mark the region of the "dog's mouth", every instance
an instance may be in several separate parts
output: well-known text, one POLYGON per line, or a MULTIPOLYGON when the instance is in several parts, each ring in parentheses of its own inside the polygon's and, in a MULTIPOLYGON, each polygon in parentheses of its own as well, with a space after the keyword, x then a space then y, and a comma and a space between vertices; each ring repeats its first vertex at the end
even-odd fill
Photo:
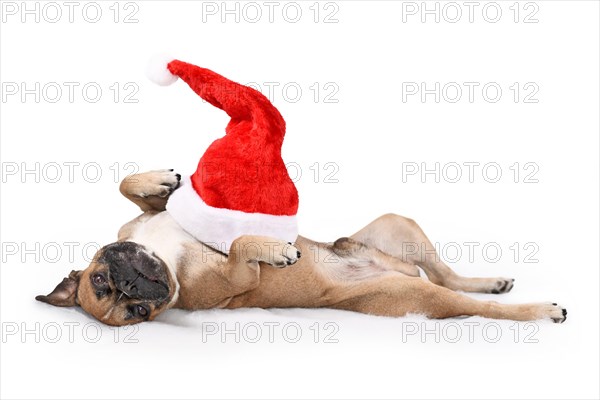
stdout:
POLYGON ((168 288, 169 287, 156 276, 148 275, 147 275, 140 271, 136 269, 141 277, 149 281, 157 283, 163 285, 168 288))
MULTIPOLYGON (((169 286, 167 282, 162 281, 158 276, 147 275, 139 270, 134 266, 133 268, 138 272, 138 278, 135 278, 134 282, 131 283, 135 289, 136 288, 135 283, 138 279, 142 279, 142 283, 145 279, 145 281, 161 286, 165 289, 168 295, 169 290, 169 286)), ((115 282, 115 286, 124 293, 123 287, 125 285, 126 287, 129 281, 118 281, 120 282, 115 282)), ((128 296, 131 297, 133 296, 128 296)))

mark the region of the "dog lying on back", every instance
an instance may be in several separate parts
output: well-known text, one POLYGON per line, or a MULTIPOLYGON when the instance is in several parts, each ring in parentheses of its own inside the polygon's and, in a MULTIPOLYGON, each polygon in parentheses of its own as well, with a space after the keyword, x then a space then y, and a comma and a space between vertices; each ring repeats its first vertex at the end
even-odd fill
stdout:
POLYGON ((125 179, 120 186, 121 193, 141 208, 142 214, 122 227, 118 234, 118 241, 101 248, 85 270, 73 271, 48 295, 36 296, 37 300, 56 306, 80 306, 91 315, 104 323, 117 326, 153 320, 157 315, 170 308, 193 310, 214 308, 275 307, 334 308, 375 315, 400 317, 410 313, 422 314, 432 318, 446 318, 466 315, 500 319, 525 320, 550 319, 556 322, 565 322, 567 311, 554 303, 502 304, 491 301, 479 301, 455 291, 501 294, 512 290, 514 279, 500 278, 470 278, 459 276, 439 259, 432 244, 413 220, 393 214, 381 216, 353 235, 339 239, 332 243, 317 243, 299 235, 294 244, 272 238, 257 236, 242 236, 234 240, 227 256, 198 241, 179 226, 165 209, 169 197, 180 185, 181 176, 169 169, 134 175, 125 179), (426 257, 403 253, 403 243, 416 243, 424 245, 426 257), (420 267, 429 280, 419 277, 420 267))
POLYGON ((99 320, 110 325, 122 325, 151 320, 169 308, 195 309, 256 307, 327 307, 385 316, 402 316, 408 313, 417 313, 436 318, 470 315, 519 320, 551 319, 557 323, 566 320, 566 310, 553 303, 510 305, 478 301, 454 291, 494 293, 505 293, 512 289, 514 280, 503 278, 466 278, 458 275, 440 261, 433 246, 415 222, 407 218, 389 214, 380 217, 352 236, 341 238, 332 243, 319 243, 299 236, 295 217, 298 206, 298 194, 281 158, 281 148, 285 133, 285 122, 277 109, 260 92, 232 81, 208 69, 172 59, 148 74, 153 81, 161 85, 172 84, 180 77, 195 93, 214 106, 222 109, 232 118, 225 129, 226 135, 212 143, 201 158, 196 173, 184 180, 171 170, 154 171, 125 178, 120 187, 122 194, 141 208, 143 214, 120 228, 117 242, 100 248, 87 269, 72 272, 49 294, 35 299, 57 306, 79 306, 99 320), (423 245, 425 258, 402 252, 408 243, 423 245), (430 280, 420 279, 418 266, 430 280), (213 250, 223 243, 222 252, 213 250), (242 166, 242 172, 230 168, 242 166))

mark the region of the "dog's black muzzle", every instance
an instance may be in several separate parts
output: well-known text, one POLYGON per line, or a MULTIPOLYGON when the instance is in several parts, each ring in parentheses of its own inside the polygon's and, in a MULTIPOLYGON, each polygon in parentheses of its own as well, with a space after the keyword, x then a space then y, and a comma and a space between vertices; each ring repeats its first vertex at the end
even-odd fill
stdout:
POLYGON ((163 302, 167 300, 169 296, 169 288, 167 272, 167 267, 164 262, 154 255, 149 254, 142 245, 132 242, 119 242, 106 246, 102 255, 97 261, 109 266, 110 277, 118 290, 126 296, 130 298, 163 302))

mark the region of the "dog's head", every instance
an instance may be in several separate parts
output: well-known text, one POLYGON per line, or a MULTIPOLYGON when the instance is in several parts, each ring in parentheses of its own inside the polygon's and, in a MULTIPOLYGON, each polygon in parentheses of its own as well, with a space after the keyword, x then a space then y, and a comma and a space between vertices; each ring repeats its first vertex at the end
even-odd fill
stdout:
POLYGON ((167 309, 176 291, 176 277, 172 277, 166 263, 142 245, 132 242, 118 242, 103 247, 97 252, 88 268, 82 271, 72 271, 50 294, 37 296, 37 300, 56 306, 80 306, 87 312, 102 322, 116 326, 126 325, 154 319, 159 313, 167 309))

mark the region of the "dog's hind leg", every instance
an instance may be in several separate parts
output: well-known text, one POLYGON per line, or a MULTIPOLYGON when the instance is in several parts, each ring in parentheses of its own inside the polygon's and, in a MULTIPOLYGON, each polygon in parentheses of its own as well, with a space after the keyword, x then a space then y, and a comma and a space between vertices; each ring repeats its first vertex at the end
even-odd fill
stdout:
POLYGON ((350 237, 351 238, 378 249, 407 263, 417 265, 422 268, 430 281, 438 285, 454 290, 469 292, 478 292, 499 294, 508 292, 512 289, 514 280, 509 278, 469 278, 458 275, 441 260, 434 247, 420 227, 414 220, 393 214, 386 214, 377 219, 350 237))
POLYGON ((375 247, 366 245, 356 240, 346 237, 344 237, 337 240, 332 244, 331 249, 336 255, 341 257, 351 264, 354 260, 360 260, 360 263, 364 263, 377 265, 383 268, 399 272, 409 276, 420 277, 419 268, 413 264, 405 262, 400 259, 382 251, 375 247))
POLYGON ((554 303, 502 304, 491 301, 479 301, 462 294, 453 291, 418 278, 390 275, 373 279, 338 288, 340 292, 332 292, 331 295, 339 300, 327 307, 347 310, 376 315, 398 317, 408 314, 420 314, 437 319, 464 316, 480 316, 488 318, 524 321, 543 319, 551 319, 555 322, 562 323, 566 318, 566 310, 554 303))

